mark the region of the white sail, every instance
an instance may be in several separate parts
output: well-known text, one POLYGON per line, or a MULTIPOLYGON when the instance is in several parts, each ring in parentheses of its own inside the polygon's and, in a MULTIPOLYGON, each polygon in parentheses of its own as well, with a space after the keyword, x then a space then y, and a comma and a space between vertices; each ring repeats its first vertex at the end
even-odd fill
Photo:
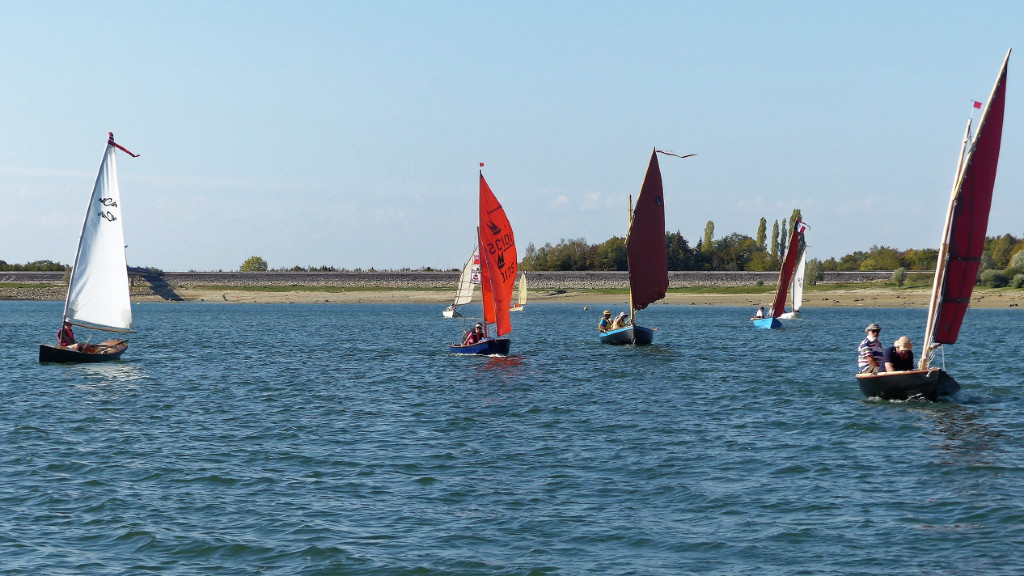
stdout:
POLYGON ((132 332, 132 318, 122 222, 122 207, 118 185, 115 150, 116 146, 111 139, 107 145, 87 210, 69 286, 64 313, 65 320, 77 325, 115 332, 132 332))
POLYGON ((513 298, 513 303, 509 311, 522 311, 527 301, 528 295, 527 278, 524 271, 520 276, 518 284, 518 297, 513 298))
POLYGON ((474 289, 475 286, 480 284, 479 260, 478 249, 476 249, 468 260, 463 269, 458 282, 456 295, 453 304, 455 306, 459 306, 467 304, 471 302, 474 289))
POLYGON ((806 261, 806 254, 803 253, 795 273, 793 281, 792 294, 793 301, 792 304, 792 310, 795 314, 800 311, 802 304, 802 300, 804 285, 804 281, 806 261))

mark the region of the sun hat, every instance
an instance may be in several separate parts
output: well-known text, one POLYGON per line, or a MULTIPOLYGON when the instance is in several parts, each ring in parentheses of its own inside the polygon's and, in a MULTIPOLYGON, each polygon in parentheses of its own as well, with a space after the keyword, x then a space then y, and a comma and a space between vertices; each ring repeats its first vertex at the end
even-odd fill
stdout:
POLYGON ((875 330, 880 331, 881 331, 881 326, 876 323, 870 323, 865 330, 866 332, 875 330))
POLYGON ((611 313, 611 311, 609 310, 604 310, 603 315, 610 315, 611 313))
POLYGON ((894 343, 894 347, 899 350, 912 350, 913 346, 911 340, 906 336, 900 336, 894 343))

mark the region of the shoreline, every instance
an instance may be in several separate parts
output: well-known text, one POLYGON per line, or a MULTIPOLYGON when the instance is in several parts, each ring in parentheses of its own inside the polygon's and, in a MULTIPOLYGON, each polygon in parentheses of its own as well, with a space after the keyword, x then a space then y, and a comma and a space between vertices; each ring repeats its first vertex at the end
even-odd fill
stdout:
MULTIPOLYGON (((208 290, 197 287, 178 291, 185 301, 256 303, 373 303, 381 304, 432 303, 443 307, 450 303, 452 295, 450 290, 358 290, 331 292, 299 291, 208 290)), ((810 291, 805 289, 803 308, 927 308, 931 289, 896 289, 867 287, 854 289, 810 291)), ((757 307, 770 305, 774 293, 751 294, 670 292, 659 304, 701 306, 757 307)), ((567 303, 613 307, 619 305, 628 307, 629 293, 559 291, 531 291, 528 304, 567 303)), ((974 308, 1013 308, 1024 304, 1024 292, 989 289, 975 289, 970 306, 974 308)), ((162 301, 159 297, 133 298, 133 301, 144 302, 162 301)), ((473 303, 480 303, 478 296, 473 303)))
MULTIPOLYGON (((375 303, 380 304, 425 303, 445 307, 451 302, 458 271, 338 272, 316 273, 290 272, 242 273, 152 272, 132 270, 129 275, 131 300, 136 303, 195 301, 200 302, 269 303, 375 303)), ((831 272, 815 285, 805 286, 803 308, 927 308, 931 285, 931 273, 912 273, 912 286, 899 289, 889 280, 891 272, 831 272)), ((768 307, 774 297, 775 273, 753 272, 670 272, 670 293, 658 304, 699 306, 768 307)), ((628 272, 530 272, 530 304, 565 303, 606 307, 628 307, 628 272)), ((31 301, 64 301, 67 292, 66 272, 1 272, 0 277, 0 300, 31 301)), ((1014 308, 1024 304, 1024 290, 980 287, 974 289, 970 304, 973 308, 1014 308)))
MULTIPOLYGON (((433 288, 410 289, 373 287, 352 289, 334 288, 305 289, 275 286, 251 286, 244 289, 228 286, 190 286, 156 291, 132 287, 132 303, 176 302, 273 303, 315 304, 360 303, 387 304, 416 303, 436 304, 443 307, 450 303, 453 291, 433 288)), ((923 288, 897 288, 866 286, 853 288, 805 289, 803 308, 927 308, 930 290, 923 288)), ((677 305, 749 307, 769 306, 774 292, 744 293, 670 291, 659 304, 677 305)), ((529 294, 529 304, 564 303, 610 307, 628 306, 628 293, 584 290, 560 290, 536 289, 529 294)), ((973 308, 1014 308, 1024 304, 1024 291, 980 287, 975 289, 969 305, 973 308)), ((0 286, 0 300, 31 301, 64 301, 66 286, 23 286, 0 286)))

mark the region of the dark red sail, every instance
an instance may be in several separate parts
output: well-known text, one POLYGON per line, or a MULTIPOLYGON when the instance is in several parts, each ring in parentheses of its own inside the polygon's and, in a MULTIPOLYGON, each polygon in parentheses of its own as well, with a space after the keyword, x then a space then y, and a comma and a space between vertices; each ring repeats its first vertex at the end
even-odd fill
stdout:
POLYGON ((1004 115, 1008 54, 987 106, 983 112, 971 150, 967 156, 953 206, 948 241, 948 258, 941 291, 933 338, 935 343, 948 344, 955 343, 974 288, 984 246, 999 156, 1004 115))
POLYGON ((649 165, 632 217, 626 240, 627 255, 632 305, 635 310, 642 310, 652 303, 664 298, 668 289, 667 254, 665 235, 665 214, 662 179, 656 151, 653 151, 649 165))

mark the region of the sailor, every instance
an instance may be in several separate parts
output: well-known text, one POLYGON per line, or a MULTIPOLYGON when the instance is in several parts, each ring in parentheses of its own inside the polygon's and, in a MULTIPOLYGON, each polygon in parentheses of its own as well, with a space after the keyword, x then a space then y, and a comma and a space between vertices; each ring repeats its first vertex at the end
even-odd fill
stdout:
POLYGON ((62 325, 62 327, 57 334, 58 344, 65 347, 76 350, 79 348, 75 338, 70 322, 65 320, 62 325))
POLYGON ((481 341, 485 337, 483 331, 483 327, 481 323, 477 323, 472 331, 467 334, 465 339, 463 343, 464 346, 475 344, 481 341))
POLYGON ((627 324, 628 314, 622 311, 615 319, 612 325, 612 330, 617 329, 624 328, 627 324))
POLYGON ((599 323, 599 332, 606 332, 610 330, 612 325, 611 322, 611 310, 604 310, 603 315, 599 323))
POLYGON ((858 348, 858 373, 869 373, 873 374, 886 371, 883 363, 884 351, 878 338, 882 327, 876 323, 872 323, 865 328, 866 337, 860 344, 858 348))

